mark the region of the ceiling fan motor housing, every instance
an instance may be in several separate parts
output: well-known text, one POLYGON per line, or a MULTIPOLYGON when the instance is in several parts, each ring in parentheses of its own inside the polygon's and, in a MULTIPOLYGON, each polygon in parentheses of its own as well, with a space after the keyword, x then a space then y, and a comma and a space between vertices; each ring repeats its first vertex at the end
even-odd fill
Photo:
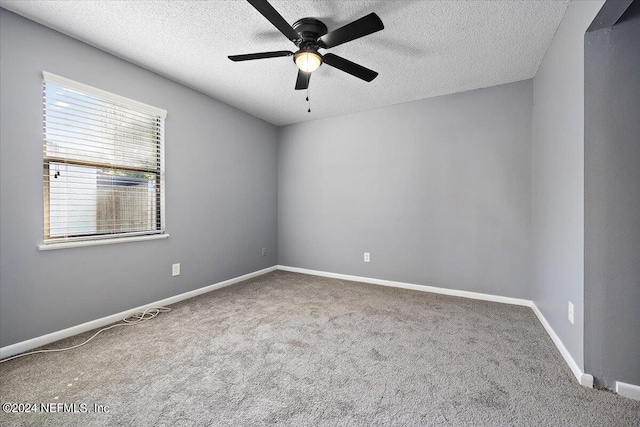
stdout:
POLYGON ((322 46, 318 38, 327 33, 328 29, 324 23, 314 18, 301 18, 293 24, 294 30, 300 34, 301 38, 296 44, 300 50, 294 54, 293 62, 297 64, 297 60, 300 55, 306 52, 311 52, 318 58, 321 65, 322 61, 322 56, 317 51, 322 46))
POLYGON ((299 45, 305 43, 313 43, 317 47, 321 47, 318 42, 318 38, 326 34, 328 30, 325 24, 319 20, 314 18, 301 18, 293 24, 294 30, 299 33, 302 39, 299 45))

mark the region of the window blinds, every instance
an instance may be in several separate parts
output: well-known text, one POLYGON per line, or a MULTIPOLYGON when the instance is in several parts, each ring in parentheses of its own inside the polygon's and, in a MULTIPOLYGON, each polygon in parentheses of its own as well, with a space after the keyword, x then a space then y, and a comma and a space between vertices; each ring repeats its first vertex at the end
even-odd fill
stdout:
POLYGON ((166 111, 48 73, 44 72, 43 96, 44 104, 44 243, 120 237, 164 232, 164 122, 166 111))

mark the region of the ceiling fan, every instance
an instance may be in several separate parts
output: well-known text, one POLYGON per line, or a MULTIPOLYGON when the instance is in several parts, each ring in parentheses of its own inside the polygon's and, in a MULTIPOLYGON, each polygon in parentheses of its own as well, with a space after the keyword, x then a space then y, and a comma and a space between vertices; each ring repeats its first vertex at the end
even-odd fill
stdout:
POLYGON ((298 74, 295 87, 296 91, 308 88, 311 73, 324 63, 368 82, 376 78, 379 73, 331 53, 320 54, 317 50, 331 48, 376 32, 382 30, 384 26, 380 18, 374 13, 369 14, 340 28, 329 32, 325 24, 316 18, 301 18, 291 26, 284 19, 271 5, 267 0, 246 0, 284 35, 299 48, 295 53, 287 50, 228 56, 233 62, 278 57, 293 56, 294 61, 298 68, 298 74))

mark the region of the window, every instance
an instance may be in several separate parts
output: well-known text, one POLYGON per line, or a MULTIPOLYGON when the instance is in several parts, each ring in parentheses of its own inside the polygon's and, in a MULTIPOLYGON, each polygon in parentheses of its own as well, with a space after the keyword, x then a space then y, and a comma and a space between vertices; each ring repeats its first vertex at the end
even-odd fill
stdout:
POLYGON ((44 246, 55 243, 117 238, 164 233, 164 122, 166 111, 44 72, 44 246))

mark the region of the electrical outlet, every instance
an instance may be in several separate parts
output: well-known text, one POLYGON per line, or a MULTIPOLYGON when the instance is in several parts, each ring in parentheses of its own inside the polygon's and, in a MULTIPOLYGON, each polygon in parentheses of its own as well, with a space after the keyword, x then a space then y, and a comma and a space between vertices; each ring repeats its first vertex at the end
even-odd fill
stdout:
POLYGON ((370 261, 370 253, 365 252, 364 255, 364 262, 369 263, 370 261))
POLYGON ((180 263, 176 263, 172 265, 172 276, 178 276, 181 274, 180 271, 180 263))
POLYGON ((261 253, 263 257, 266 256, 267 252, 267 249, 266 248, 262 248, 262 252, 261 253))
POLYGON ((568 305, 568 320, 572 323, 570 324, 574 324, 574 305, 569 300, 568 305))

